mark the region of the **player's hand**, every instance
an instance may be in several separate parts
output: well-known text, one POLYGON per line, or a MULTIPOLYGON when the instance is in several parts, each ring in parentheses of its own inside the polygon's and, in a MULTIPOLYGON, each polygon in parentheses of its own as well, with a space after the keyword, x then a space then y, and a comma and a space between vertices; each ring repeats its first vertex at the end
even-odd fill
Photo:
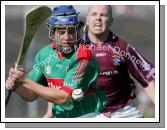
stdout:
POLYGON ((47 113, 42 117, 45 118, 53 118, 53 114, 51 113, 47 113))
POLYGON ((25 71, 22 69, 17 70, 13 68, 10 68, 9 75, 9 77, 7 78, 5 86, 6 86, 6 89, 11 90, 17 89, 16 88, 21 86, 23 81, 26 76, 25 71))

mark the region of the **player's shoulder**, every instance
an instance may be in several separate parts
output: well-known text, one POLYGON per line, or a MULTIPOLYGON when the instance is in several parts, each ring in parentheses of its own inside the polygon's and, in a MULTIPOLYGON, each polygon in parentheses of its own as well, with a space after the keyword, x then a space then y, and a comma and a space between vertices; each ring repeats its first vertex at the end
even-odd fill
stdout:
POLYGON ((37 52, 37 56, 40 56, 40 58, 46 58, 52 50, 53 50, 51 45, 49 44, 40 49, 38 53, 37 52))
POLYGON ((52 47, 49 43, 48 45, 45 45, 44 47, 40 49, 39 53, 43 53, 52 49, 52 47))
POLYGON ((114 42, 112 42, 114 46, 119 47, 121 49, 125 49, 126 48, 128 44, 126 40, 120 36, 113 33, 114 34, 112 34, 114 38, 115 36, 115 40, 112 41, 114 42))
POLYGON ((51 50, 52 50, 52 46, 49 44, 47 45, 46 45, 42 48, 40 49, 38 53, 42 54, 46 54, 47 53, 51 50))
POLYGON ((86 44, 81 44, 78 49, 76 57, 77 62, 79 60, 85 60, 83 59, 90 61, 91 61, 92 57, 92 52, 90 50, 89 46, 85 45, 86 44))

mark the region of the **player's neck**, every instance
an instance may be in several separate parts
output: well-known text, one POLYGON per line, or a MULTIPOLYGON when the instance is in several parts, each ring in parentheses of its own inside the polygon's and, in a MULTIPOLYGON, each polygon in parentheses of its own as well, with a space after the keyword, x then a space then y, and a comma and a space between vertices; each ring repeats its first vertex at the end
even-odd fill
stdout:
POLYGON ((109 32, 107 32, 103 34, 97 35, 92 34, 94 33, 88 32, 88 34, 90 41, 94 43, 95 44, 103 44, 108 38, 109 32))

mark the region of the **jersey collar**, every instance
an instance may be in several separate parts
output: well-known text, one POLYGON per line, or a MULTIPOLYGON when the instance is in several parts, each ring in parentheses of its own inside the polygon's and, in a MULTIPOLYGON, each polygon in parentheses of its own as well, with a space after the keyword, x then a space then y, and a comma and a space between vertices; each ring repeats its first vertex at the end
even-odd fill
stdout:
MULTIPOLYGON (((107 43, 112 43, 117 41, 118 40, 118 36, 117 36, 112 32, 110 30, 109 35, 107 39, 107 43)), ((84 44, 90 44, 91 42, 90 38, 89 37, 87 31, 85 34, 84 32, 83 40, 84 44)))
POLYGON ((65 56, 65 54, 64 54, 57 49, 56 46, 56 42, 52 42, 52 48, 55 49, 56 52, 60 60, 62 60, 65 56))

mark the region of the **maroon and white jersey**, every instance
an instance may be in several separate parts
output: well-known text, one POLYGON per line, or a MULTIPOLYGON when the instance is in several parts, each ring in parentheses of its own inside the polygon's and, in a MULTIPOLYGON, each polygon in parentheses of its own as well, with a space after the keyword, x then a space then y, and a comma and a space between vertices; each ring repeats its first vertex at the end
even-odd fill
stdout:
POLYGON ((101 89, 105 90, 106 94, 108 98, 107 105, 108 111, 112 111, 134 102, 135 94, 135 86, 136 88, 134 81, 131 79, 130 74, 144 87, 147 87, 150 81, 154 80, 154 65, 152 64, 148 61, 133 47, 122 39, 111 32, 110 33, 107 41, 100 45, 91 42, 88 37, 89 36, 85 35, 85 43, 88 44, 100 65, 100 74, 98 78, 98 84, 101 89))

